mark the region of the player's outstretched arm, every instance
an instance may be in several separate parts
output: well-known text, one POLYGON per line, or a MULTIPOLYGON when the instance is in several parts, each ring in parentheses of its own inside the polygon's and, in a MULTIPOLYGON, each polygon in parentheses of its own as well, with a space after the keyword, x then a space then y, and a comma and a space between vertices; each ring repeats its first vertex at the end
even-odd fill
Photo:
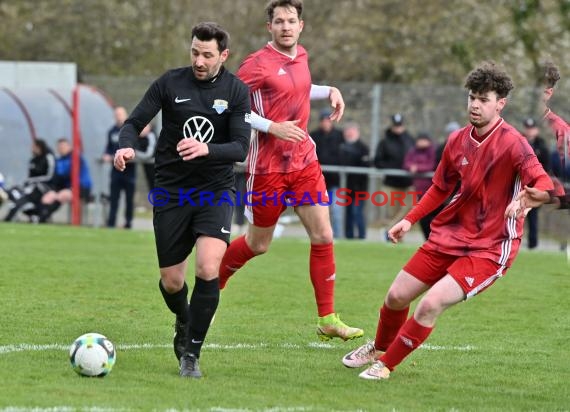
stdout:
POLYGON ((388 236, 391 241, 396 244, 400 241, 403 237, 410 229, 412 225, 408 220, 404 219, 394 225, 388 232, 388 236))
POLYGON ((134 149, 130 148, 124 148, 122 149, 116 150, 113 163, 115 168, 119 171, 124 171, 128 162, 132 161, 135 157, 135 153, 134 149))
POLYGON ((333 111, 330 117, 331 120, 339 122, 343 116, 345 105, 342 95, 339 90, 335 87, 331 87, 329 98, 333 111))

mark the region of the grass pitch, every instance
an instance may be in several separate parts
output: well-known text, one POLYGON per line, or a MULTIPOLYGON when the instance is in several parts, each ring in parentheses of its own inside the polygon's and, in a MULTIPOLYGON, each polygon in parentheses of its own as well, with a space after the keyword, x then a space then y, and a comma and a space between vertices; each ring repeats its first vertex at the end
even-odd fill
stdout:
MULTIPOLYGON (((570 270, 563 253, 522 252, 508 274, 483 294, 444 313, 426 344, 403 362, 388 381, 372 382, 357 378, 359 370, 345 369, 339 361, 344 354, 365 341, 320 343, 315 335, 316 310, 308 273, 308 241, 282 238, 275 241, 268 254, 254 259, 232 279, 222 296, 218 312, 202 353, 201 366, 205 377, 199 381, 180 378, 171 343, 174 319, 162 301, 157 284, 159 279, 152 232, 15 224, 0 225, 0 296, 2 300, 0 342, 0 411, 71 411, 164 410, 238 411, 423 410, 461 411, 482 410, 569 410, 570 359, 566 345, 570 337, 570 270), (75 338, 86 332, 104 333, 117 346, 117 364, 106 378, 81 378, 72 371, 68 359, 68 348, 75 338)), ((367 339, 374 336, 378 310, 391 280, 415 250, 414 246, 342 241, 336 245, 337 266, 336 309, 347 323, 364 328, 367 339)), ((189 286, 194 282, 190 271, 189 286)))

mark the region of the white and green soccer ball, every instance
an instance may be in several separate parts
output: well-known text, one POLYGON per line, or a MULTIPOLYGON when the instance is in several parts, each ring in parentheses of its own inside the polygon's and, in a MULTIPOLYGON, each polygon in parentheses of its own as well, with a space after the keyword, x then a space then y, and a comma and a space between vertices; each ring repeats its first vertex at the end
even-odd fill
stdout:
POLYGON ((87 333, 78 337, 73 343, 70 348, 70 360, 73 370, 80 375, 92 377, 104 377, 110 373, 116 361, 116 352, 113 344, 108 338, 101 334, 95 333, 87 333))

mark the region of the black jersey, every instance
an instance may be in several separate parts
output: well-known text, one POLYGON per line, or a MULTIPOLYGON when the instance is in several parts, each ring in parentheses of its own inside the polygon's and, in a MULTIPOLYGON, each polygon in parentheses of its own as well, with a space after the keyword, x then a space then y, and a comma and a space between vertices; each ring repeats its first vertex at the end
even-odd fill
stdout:
POLYGON ((162 108, 162 129, 156 146, 155 169, 155 186, 169 191, 175 197, 180 190, 213 191, 232 188, 234 184, 233 162, 244 161, 248 151, 251 131, 249 90, 245 84, 222 66, 216 79, 205 81, 196 80, 191 67, 170 70, 153 82, 120 131, 119 142, 121 148, 129 147, 134 148, 140 132, 162 108), (176 150, 177 143, 183 138, 194 138, 208 144, 209 155, 184 162, 176 150))

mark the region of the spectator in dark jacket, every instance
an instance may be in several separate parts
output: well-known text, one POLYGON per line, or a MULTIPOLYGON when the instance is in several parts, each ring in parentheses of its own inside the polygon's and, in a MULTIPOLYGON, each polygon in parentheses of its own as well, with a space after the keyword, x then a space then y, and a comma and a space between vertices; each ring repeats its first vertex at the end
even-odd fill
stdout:
MULTIPOLYGON (((533 149, 539 161, 546 172, 551 173, 550 160, 550 155, 547 143, 543 138, 539 136, 540 131, 536 122, 533 118, 528 118, 523 121, 524 128, 522 133, 527 139, 530 145, 533 149)), ((538 245, 538 212, 539 208, 532 208, 527 215, 525 220, 528 228, 527 239, 527 245, 529 249, 535 249, 538 245)))
POLYGON ((50 190, 53 182, 55 167, 55 157, 52 151, 44 140, 36 138, 32 144, 32 157, 29 162, 28 177, 21 186, 12 188, 8 191, 9 197, 13 204, 8 213, 3 220, 8 221, 12 221, 19 211, 26 205, 31 206, 24 211, 30 216, 35 215, 39 212, 37 209, 41 204, 42 196, 50 190))
MULTIPOLYGON (((355 237, 354 228, 358 230, 358 238, 362 239, 366 239, 366 221, 364 212, 365 206, 365 201, 357 201, 354 194, 359 191, 366 191, 368 188, 368 175, 364 174, 348 173, 346 189, 349 190, 351 201, 345 208, 345 238, 352 239, 355 237)), ((350 122, 346 125, 343 131, 343 142, 340 146, 339 155, 341 165, 355 167, 369 167, 369 149, 367 145, 360 140, 360 129, 358 124, 350 122)))
MULTIPOLYGON (((400 113, 396 113, 391 118, 392 126, 386 130, 385 138, 381 140, 376 149, 374 163, 375 167, 381 169, 398 169, 403 170, 403 164, 404 158, 409 149, 414 146, 414 138, 408 133, 404 124, 404 118, 400 113)), ((411 178, 406 176, 397 176, 387 174, 384 179, 384 190, 391 199, 393 193, 400 193, 409 191, 412 184, 411 178)), ((386 226, 391 227, 403 218, 411 206, 410 202, 403 203, 390 201, 390 212, 388 216, 389 221, 386 226)))
MULTIPOLYGON (((323 109, 319 115, 319 127, 309 133, 315 143, 317 156, 320 164, 337 166, 340 164, 339 155, 339 148, 343 141, 343 135, 342 131, 334 127, 332 120, 329 118, 332 112, 328 109, 323 109)), ((338 205, 337 192, 340 186, 340 177, 338 172, 323 172, 331 206, 330 205, 331 222, 334 238, 341 237, 342 207, 338 205)))
MULTIPOLYGON (((404 159, 403 167, 411 173, 423 173, 435 170, 436 164, 436 153, 431 136, 426 133, 420 133, 417 138, 414 146, 409 150, 404 159)), ((418 200, 428 189, 432 183, 431 177, 414 177, 413 182, 414 190, 420 193, 416 200, 418 200)), ((436 216, 430 213, 419 221, 426 241, 429 236, 431 220, 436 216)))
MULTIPOLYGON (((131 162, 126 165, 124 172, 120 172, 113 167, 110 173, 110 203, 109 212, 107 220, 107 227, 112 228, 116 226, 117 215, 119 208, 119 204, 121 192, 125 192, 125 221, 123 227, 127 229, 131 229, 134 212, 134 199, 136 183, 136 162, 131 162)), ((124 107, 118 106, 114 110, 115 120, 115 124, 108 130, 106 147, 102 158, 104 162, 112 163, 115 153, 119 148, 119 133, 123 124, 128 117, 128 113, 124 107)))

